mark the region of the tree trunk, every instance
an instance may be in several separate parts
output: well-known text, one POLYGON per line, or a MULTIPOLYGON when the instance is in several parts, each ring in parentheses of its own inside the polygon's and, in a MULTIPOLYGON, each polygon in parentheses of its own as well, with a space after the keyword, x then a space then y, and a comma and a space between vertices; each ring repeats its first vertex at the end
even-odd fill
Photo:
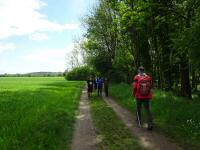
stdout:
POLYGON ((194 68, 192 68, 192 91, 196 92, 197 90, 197 83, 196 74, 194 68))
MULTIPOLYGON (((182 57, 181 66, 180 65, 181 69, 180 67, 181 71, 181 95, 190 98, 188 99, 192 99, 191 90, 190 80, 189 63, 188 51, 186 51, 182 57)), ((190 10, 188 10, 188 12, 186 22, 186 28, 189 28, 190 26, 190 21, 191 17, 190 10)))
POLYGON ((189 77, 189 65, 188 61, 183 61, 181 64, 181 69, 180 67, 181 71, 181 95, 185 97, 189 97, 187 98, 192 99, 191 91, 191 87, 189 77))

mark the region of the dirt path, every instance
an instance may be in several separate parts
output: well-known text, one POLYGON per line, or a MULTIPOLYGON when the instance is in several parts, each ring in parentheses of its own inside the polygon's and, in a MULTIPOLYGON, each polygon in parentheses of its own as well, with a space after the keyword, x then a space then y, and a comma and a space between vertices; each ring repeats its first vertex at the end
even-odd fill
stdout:
POLYGON ((146 149, 151 150, 183 150, 179 146, 174 143, 167 138, 157 133, 155 132, 157 131, 147 131, 146 129, 142 128, 138 128, 135 123, 135 119, 133 115, 130 112, 123 108, 118 104, 111 98, 104 97, 105 100, 107 104, 113 108, 113 109, 126 125, 130 130, 134 136, 136 136, 139 140, 140 144, 144 146, 146 149))
POLYGON ((97 149, 97 145, 95 131, 94 126, 93 126, 90 112, 89 103, 88 99, 87 94, 86 88, 84 88, 82 92, 82 94, 79 106, 79 112, 77 116, 76 117, 75 131, 73 136, 71 148, 73 150, 95 150, 97 149))

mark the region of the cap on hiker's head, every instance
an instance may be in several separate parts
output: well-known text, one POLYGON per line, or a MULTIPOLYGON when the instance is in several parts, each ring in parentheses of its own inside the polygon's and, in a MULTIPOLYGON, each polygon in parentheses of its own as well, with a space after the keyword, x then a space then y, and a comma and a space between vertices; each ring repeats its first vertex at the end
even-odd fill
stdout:
POLYGON ((138 70, 138 71, 143 72, 144 72, 144 67, 142 66, 140 66, 138 70))

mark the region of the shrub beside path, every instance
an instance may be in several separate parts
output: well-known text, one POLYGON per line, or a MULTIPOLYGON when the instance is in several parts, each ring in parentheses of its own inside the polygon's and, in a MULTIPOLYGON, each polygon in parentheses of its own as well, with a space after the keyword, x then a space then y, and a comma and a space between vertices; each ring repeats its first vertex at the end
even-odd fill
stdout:
POLYGON ((136 125, 135 121, 135 117, 132 113, 127 110, 123 108, 112 99, 113 98, 107 97, 103 97, 106 102, 116 113, 130 130, 134 136, 135 136, 138 138, 139 142, 145 149, 152 150, 184 150, 171 140, 162 135, 158 134, 155 130, 151 131, 147 131, 147 129, 145 128, 138 128, 136 125))
POLYGON ((91 116, 90 111, 89 103, 87 95, 87 88, 85 87, 82 92, 82 95, 80 101, 79 107, 79 111, 76 117, 75 129, 72 141, 71 149, 74 150, 95 150, 98 148, 96 138, 95 130, 93 125, 91 116))

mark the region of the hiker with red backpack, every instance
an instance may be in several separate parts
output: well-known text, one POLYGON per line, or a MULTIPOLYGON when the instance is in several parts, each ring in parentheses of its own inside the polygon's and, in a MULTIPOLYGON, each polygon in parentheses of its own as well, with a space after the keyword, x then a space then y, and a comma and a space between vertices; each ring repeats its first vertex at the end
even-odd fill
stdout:
POLYGON ((134 77, 133 88, 133 92, 134 96, 136 99, 136 106, 137 104, 136 113, 136 120, 138 127, 141 127, 141 111, 142 105, 144 106, 146 111, 147 117, 148 126, 147 128, 148 130, 152 130, 153 128, 152 120, 152 116, 150 110, 150 101, 152 97, 152 91, 151 93, 152 83, 152 78, 148 75, 145 72, 144 67, 139 67, 138 72, 138 74, 134 77))

